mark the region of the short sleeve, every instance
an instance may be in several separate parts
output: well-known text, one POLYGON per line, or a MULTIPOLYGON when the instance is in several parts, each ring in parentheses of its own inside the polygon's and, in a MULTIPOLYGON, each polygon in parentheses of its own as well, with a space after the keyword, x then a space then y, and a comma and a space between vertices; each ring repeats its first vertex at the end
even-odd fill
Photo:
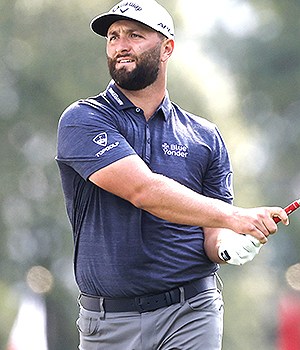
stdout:
POLYGON ((233 174, 232 167, 230 159, 227 148, 221 135, 217 127, 215 127, 213 141, 212 150, 212 158, 210 162, 209 166, 206 172, 203 183, 203 194, 206 196, 216 198, 224 201, 228 203, 232 204, 234 198, 232 181, 233 183, 233 174))
POLYGON ((58 128, 57 155, 56 159, 58 163, 63 163, 71 167, 81 176, 85 179, 98 170, 114 162, 130 155, 136 154, 134 150, 122 135, 119 130, 117 118, 105 108, 101 110, 88 105, 82 102, 78 101, 65 110, 60 119, 58 128))

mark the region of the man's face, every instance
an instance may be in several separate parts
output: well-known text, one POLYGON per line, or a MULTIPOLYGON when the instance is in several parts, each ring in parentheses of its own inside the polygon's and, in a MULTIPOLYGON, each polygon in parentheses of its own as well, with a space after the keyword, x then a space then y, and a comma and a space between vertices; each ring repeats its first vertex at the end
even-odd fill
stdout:
POLYGON ((154 83, 158 77, 161 61, 161 49, 162 39, 156 32, 145 26, 133 21, 122 20, 112 24, 108 31, 107 54, 108 64, 110 75, 119 86, 124 89, 134 91, 141 90, 154 83))

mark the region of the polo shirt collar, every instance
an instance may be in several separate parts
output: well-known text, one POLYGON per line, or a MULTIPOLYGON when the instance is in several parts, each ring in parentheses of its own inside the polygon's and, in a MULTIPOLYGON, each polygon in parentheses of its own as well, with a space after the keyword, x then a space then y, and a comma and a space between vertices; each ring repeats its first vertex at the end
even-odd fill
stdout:
MULTIPOLYGON (((130 108, 136 108, 136 107, 118 88, 113 80, 112 80, 107 87, 104 93, 105 95, 110 101, 118 110, 122 110, 130 108)), ((166 121, 171 115, 172 105, 169 96, 168 92, 166 90, 166 94, 161 104, 157 109, 156 114, 160 110, 161 110, 166 121)))
POLYGON ((109 100, 117 109, 121 110, 134 107, 134 106, 131 102, 117 87, 114 81, 112 80, 107 87, 104 93, 105 95, 109 100))

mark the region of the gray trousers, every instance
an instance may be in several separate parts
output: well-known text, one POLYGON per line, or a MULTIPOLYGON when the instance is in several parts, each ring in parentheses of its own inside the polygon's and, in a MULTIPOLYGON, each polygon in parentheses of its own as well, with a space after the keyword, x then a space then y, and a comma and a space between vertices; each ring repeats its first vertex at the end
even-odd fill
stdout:
POLYGON ((222 346, 223 320, 223 299, 220 291, 216 289, 206 291, 182 303, 176 304, 153 311, 144 313, 133 312, 111 313, 100 314, 100 312, 94 312, 86 310, 80 306, 79 317, 77 321, 77 327, 79 331, 80 339, 79 349, 82 350, 220 350, 222 346))

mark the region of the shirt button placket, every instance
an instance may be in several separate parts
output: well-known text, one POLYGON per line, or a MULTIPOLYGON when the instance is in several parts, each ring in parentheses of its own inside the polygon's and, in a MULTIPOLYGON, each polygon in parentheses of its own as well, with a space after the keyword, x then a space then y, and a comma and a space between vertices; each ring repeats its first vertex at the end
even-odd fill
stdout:
POLYGON ((150 163, 151 155, 151 136, 149 126, 150 125, 146 124, 146 137, 145 154, 145 160, 148 164, 150 163))

